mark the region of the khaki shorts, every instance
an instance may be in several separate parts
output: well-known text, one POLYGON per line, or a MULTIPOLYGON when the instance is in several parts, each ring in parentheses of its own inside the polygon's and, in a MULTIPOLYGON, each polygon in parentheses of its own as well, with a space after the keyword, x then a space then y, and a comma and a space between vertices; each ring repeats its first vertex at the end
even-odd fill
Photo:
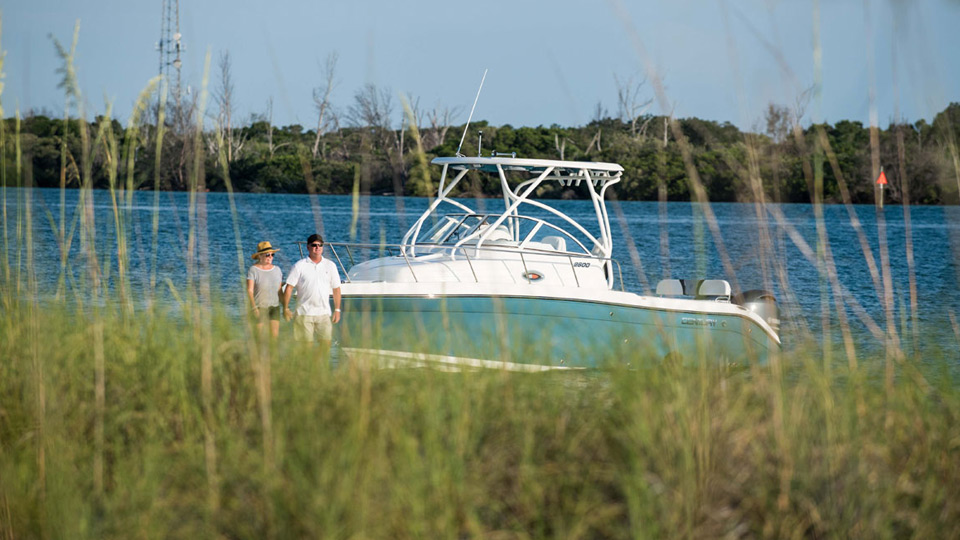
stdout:
POLYGON ((294 336, 297 341, 309 342, 318 341, 332 341, 332 322, 329 315, 315 316, 298 315, 293 319, 294 332, 294 336))

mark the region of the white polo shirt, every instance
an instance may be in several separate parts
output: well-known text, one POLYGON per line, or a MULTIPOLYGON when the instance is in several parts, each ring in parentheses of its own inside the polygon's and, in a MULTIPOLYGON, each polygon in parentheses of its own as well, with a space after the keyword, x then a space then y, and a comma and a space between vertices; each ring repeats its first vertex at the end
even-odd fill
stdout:
POLYGON ((289 274, 286 281, 287 286, 296 286, 297 296, 297 308, 295 312, 297 315, 316 316, 332 315, 329 303, 329 297, 333 291, 342 285, 336 265, 329 259, 323 258, 316 264, 309 258, 304 258, 297 262, 289 274))

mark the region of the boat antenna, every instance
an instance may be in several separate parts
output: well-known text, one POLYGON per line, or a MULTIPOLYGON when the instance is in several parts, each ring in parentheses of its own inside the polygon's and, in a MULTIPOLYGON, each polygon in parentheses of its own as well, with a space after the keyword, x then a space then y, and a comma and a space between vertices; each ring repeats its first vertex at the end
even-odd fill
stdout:
POLYGON ((469 115, 468 120, 466 125, 457 150, 456 155, 458 157, 464 157, 460 152, 464 140, 476 106, 488 69, 485 69, 477 94, 469 115))

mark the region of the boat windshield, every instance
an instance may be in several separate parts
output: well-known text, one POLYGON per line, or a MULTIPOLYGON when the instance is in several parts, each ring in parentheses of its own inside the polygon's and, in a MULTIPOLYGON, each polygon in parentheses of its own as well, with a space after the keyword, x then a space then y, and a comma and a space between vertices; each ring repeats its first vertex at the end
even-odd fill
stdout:
POLYGON ((586 248, 578 239, 556 226, 541 219, 525 216, 512 216, 507 218, 492 231, 488 230, 499 218, 501 214, 467 214, 448 214, 440 217, 435 225, 428 230, 419 234, 416 240, 416 244, 439 245, 475 245, 479 242, 492 247, 514 247, 522 249, 551 251, 580 254, 589 254, 591 250, 586 248))

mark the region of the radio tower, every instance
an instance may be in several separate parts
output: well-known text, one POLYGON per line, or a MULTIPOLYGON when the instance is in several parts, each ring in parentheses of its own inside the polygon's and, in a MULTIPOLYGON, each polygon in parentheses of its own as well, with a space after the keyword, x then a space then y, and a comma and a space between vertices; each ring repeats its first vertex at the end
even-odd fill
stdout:
POLYGON ((181 110, 181 46, 181 34, 179 30, 179 0, 162 0, 161 29, 161 36, 158 44, 159 56, 159 75, 167 84, 172 94, 175 110, 173 116, 179 125, 181 110))

